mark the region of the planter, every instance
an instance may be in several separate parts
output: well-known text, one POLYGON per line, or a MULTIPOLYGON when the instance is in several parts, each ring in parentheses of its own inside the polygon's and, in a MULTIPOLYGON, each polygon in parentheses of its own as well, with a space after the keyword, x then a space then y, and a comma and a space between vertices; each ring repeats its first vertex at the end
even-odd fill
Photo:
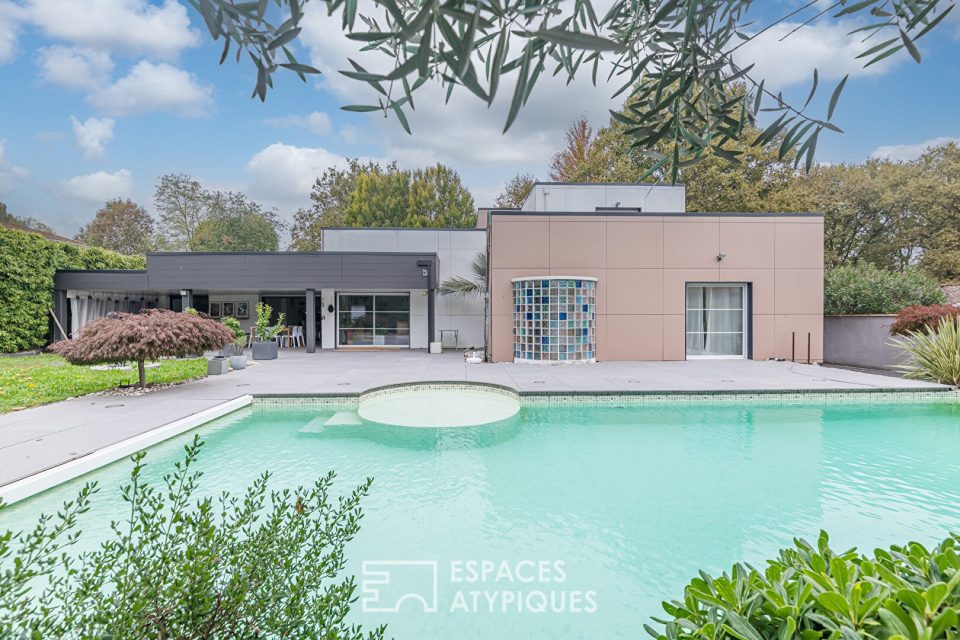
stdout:
POLYGON ((229 363, 228 359, 221 356, 217 356, 208 360, 208 375, 221 375, 229 372, 229 363))
POLYGON ((270 360, 278 358, 278 343, 274 341, 268 342, 253 342, 252 355, 254 360, 270 360))
POLYGON ((228 357, 237 356, 243 355, 243 348, 235 344, 226 344, 222 349, 220 355, 228 357))
POLYGON ((231 368, 236 370, 245 369, 246 365, 246 355, 239 355, 229 356, 229 363, 231 368))

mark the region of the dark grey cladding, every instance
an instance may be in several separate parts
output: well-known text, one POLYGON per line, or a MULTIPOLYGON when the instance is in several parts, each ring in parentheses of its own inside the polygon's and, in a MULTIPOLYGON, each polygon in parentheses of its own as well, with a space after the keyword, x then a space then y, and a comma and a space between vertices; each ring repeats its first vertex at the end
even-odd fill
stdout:
POLYGON ((333 288, 393 289, 430 289, 425 271, 432 274, 433 286, 437 285, 436 253, 385 253, 327 252, 319 253, 293 252, 251 253, 153 253, 147 254, 147 271, 61 271, 56 274, 55 289, 135 290, 140 291, 221 290, 272 290, 276 291, 333 288), (435 268, 425 269, 417 263, 429 261, 435 268))

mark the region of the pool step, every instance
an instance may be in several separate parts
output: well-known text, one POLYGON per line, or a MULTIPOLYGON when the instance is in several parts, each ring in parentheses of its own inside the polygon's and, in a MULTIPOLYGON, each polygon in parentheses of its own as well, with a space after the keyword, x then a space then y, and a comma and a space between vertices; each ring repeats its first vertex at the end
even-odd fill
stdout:
POLYGON ((309 422, 298 431, 301 433, 323 433, 324 427, 331 426, 350 426, 361 425, 362 421, 356 411, 340 411, 331 416, 322 416, 315 418, 309 422))
POLYGON ((362 421, 355 409, 351 411, 339 411, 329 418, 325 423, 326 426, 345 425, 361 425, 362 421))

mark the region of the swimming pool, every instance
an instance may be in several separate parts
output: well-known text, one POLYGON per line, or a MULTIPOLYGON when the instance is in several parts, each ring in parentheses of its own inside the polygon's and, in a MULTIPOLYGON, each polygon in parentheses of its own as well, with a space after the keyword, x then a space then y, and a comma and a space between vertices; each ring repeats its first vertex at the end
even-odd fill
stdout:
MULTIPOLYGON (((200 456, 205 492, 239 491, 265 469, 273 471, 272 488, 305 484, 332 468, 338 473, 338 486, 345 492, 370 475, 376 479, 364 506, 363 529, 346 550, 359 586, 354 618, 363 624, 387 623, 388 634, 399 639, 636 637, 663 599, 677 598, 698 569, 719 573, 738 561, 760 562, 799 535, 813 540, 822 527, 830 532, 834 547, 870 549, 912 539, 929 544, 960 527, 960 407, 955 394, 900 396, 686 397, 593 400, 565 398, 528 402, 511 418, 480 427, 424 429, 355 423, 356 404, 306 400, 261 401, 198 429, 207 443, 200 456)), ((125 508, 115 492, 129 473, 129 463, 120 462, 17 504, 0 514, 0 529, 30 527, 40 512, 53 510, 90 478, 103 487, 81 524, 88 542, 106 535, 110 518, 120 518, 125 508)), ((156 481, 178 459, 191 432, 150 449, 146 476, 156 481)))

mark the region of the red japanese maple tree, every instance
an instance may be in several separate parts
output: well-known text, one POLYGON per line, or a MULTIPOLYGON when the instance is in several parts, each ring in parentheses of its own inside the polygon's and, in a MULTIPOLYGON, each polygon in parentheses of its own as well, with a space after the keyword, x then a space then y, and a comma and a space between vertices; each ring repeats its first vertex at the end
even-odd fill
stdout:
POLYGON ((74 339, 58 341, 50 346, 49 350, 62 356, 73 364, 97 364, 135 361, 138 366, 140 388, 146 387, 145 362, 162 357, 184 356, 221 348, 235 339, 233 333, 221 323, 198 315, 158 309, 148 309, 136 314, 122 313, 112 313, 85 326, 74 339))

